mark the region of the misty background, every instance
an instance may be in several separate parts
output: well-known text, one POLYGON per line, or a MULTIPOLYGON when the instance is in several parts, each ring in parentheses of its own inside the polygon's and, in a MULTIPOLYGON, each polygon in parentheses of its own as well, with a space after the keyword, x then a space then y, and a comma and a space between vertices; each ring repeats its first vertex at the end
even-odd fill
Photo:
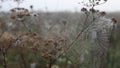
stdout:
MULTIPOLYGON (((24 2, 19 5, 22 7, 24 7, 29 9, 29 6, 32 5, 34 6, 34 10, 51 11, 78 11, 78 13, 83 6, 81 4, 77 4, 79 3, 83 1, 84 0, 25 0, 24 2)), ((118 11, 116 12, 120 11, 119 6, 120 6, 119 2, 120 4, 120 0, 108 0, 107 3, 106 3, 102 5, 96 6, 95 8, 100 10, 109 12, 113 12, 118 11)), ((9 9, 10 9, 17 6, 17 5, 18 4, 11 1, 7 1, 9 2, 0 3, 0 4, 2 7, 2 9, 0 10, 5 11, 9 11, 9 9)))
MULTIPOLYGON (((6 32, 3 36, 5 39, 10 37, 13 36, 18 37, 16 36, 20 34, 19 33, 29 32, 28 31, 25 26, 25 24, 32 32, 40 34, 40 37, 46 39, 50 40, 49 39, 55 40, 55 42, 61 40, 61 39, 65 39, 68 44, 72 42, 77 34, 82 30, 82 25, 83 27, 85 19, 85 15, 82 11, 81 13, 81 9, 83 6, 84 5, 80 4, 83 0, 25 0, 21 3, 20 3, 19 7, 27 8, 27 9, 31 10, 30 8, 31 4, 33 7, 33 11, 30 11, 30 16, 21 17, 24 19, 19 19, 15 13, 9 12, 10 9, 17 7, 17 3, 8 0, 8 1, 0 3, 1 8, 0 11, 0 15, 1 33, 2 31, 6 31, 6 32)), ((120 4, 120 0, 108 0, 106 3, 98 6, 95 6, 95 9, 97 9, 101 11, 105 11, 107 13, 106 17, 110 19, 115 18, 117 21, 117 27, 113 32, 112 39, 110 39, 110 46, 108 56, 106 60, 108 61, 106 65, 106 68, 120 68, 120 41, 120 34, 119 36, 120 30, 120 10, 119 8, 120 4)), ((45 68, 46 64, 47 64, 46 60, 42 57, 41 58, 41 54, 38 52, 34 53, 36 54, 34 57, 32 53, 27 51, 26 49, 22 50, 21 49, 13 48, 9 54, 7 56, 9 63, 10 68, 30 68, 29 65, 33 63, 33 64, 36 63, 36 68, 45 68), (23 54, 28 57, 26 59, 25 57, 26 63, 26 67, 24 67, 24 64, 20 64, 19 61, 21 61, 21 60, 19 56, 19 52, 23 51, 23 54), (37 61, 36 59, 37 56, 37 61), (16 59, 15 57, 16 55, 16 59)), ((59 68, 73 68, 74 64, 73 64, 65 57, 61 57, 63 58, 58 59, 58 65, 62 67, 59 68)), ((95 65, 90 61, 89 60, 90 64, 86 65, 86 63, 81 64, 80 66, 83 66, 80 68, 89 68, 89 65, 95 65)), ((78 57, 77 53, 71 54, 72 53, 68 53, 74 58, 72 59, 77 59, 74 57, 78 57)), ((4 68, 2 66, 2 60, 0 57, 0 68, 4 68)), ((91 17, 93 16, 90 16, 87 21, 88 24, 91 20, 91 17)), ((3 44, 7 42, 2 39, 1 38, 3 44)), ((77 42, 77 45, 80 45, 79 39, 77 42)), ((32 45, 31 43, 26 43, 26 45, 29 44, 31 47, 32 45)), ((77 48, 74 50, 78 50, 78 51, 82 49, 77 48)), ((92 56, 86 56, 89 58, 94 56, 90 55, 92 56)), ((51 48, 47 48, 48 51, 51 48)), ((79 58, 82 59, 85 57, 83 55, 83 58, 79 58)), ((87 58, 85 61, 88 62, 87 58)), ((86 46, 84 46, 88 48, 90 47, 86 46)), ((44 43, 46 44, 47 43, 43 42, 44 43)), ((95 48, 94 46, 93 50, 95 48)), ((84 50, 83 53, 85 52, 84 50)), ((89 59, 92 60, 91 58, 89 59)))

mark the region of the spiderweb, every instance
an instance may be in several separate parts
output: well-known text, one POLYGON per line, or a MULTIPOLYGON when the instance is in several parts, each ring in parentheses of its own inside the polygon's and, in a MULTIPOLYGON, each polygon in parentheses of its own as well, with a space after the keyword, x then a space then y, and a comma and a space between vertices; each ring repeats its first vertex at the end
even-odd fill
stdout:
POLYGON ((102 68, 103 66, 104 63, 105 65, 105 59, 106 55, 109 45, 110 31, 111 33, 112 28, 114 25, 111 19, 104 16, 101 16, 97 18, 84 30, 83 31, 79 37, 70 48, 70 49, 67 50, 66 55, 73 63, 75 63, 79 65, 79 67, 88 68, 102 68))

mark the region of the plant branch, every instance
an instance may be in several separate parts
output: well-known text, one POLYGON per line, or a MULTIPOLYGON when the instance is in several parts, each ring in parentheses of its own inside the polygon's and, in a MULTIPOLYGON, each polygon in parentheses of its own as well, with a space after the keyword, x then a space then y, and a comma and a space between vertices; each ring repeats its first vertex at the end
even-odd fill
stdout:
POLYGON ((4 47, 2 50, 3 60, 3 64, 4 68, 9 68, 7 67, 6 56, 6 52, 4 47))

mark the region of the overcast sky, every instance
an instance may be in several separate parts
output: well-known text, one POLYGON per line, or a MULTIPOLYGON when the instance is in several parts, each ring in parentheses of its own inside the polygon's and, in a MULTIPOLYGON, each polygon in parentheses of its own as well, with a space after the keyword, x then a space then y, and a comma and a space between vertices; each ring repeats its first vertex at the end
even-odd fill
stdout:
MULTIPOLYGON (((50 11, 66 11, 64 10, 73 11, 79 11, 82 6, 83 5, 80 5, 77 3, 83 1, 81 0, 26 0, 19 6, 25 6, 23 7, 29 8, 30 5, 33 5, 35 10, 42 10, 46 11, 45 7, 47 7, 47 10, 50 11)), ((96 8, 101 10, 104 11, 120 11, 120 6, 119 8, 120 4, 120 0, 108 0, 107 3, 104 4, 96 7, 96 8)), ((5 2, 0 4, 3 6, 2 9, 3 10, 9 10, 9 9, 14 7, 18 4, 11 2, 5 2)))

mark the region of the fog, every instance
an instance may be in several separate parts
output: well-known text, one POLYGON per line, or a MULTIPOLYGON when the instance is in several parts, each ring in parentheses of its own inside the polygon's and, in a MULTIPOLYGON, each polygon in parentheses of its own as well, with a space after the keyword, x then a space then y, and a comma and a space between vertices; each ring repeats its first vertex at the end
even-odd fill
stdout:
MULTIPOLYGON (((81 5, 77 3, 84 1, 82 0, 25 0, 24 2, 19 5, 26 8, 29 8, 30 5, 33 5, 34 6, 34 10, 50 11, 67 11, 65 10, 70 11, 80 11, 80 8, 84 6, 81 5)), ((108 12, 120 11, 119 7, 117 6, 120 6, 120 0, 108 0, 107 3, 104 4, 96 7, 94 8, 99 9, 103 11, 110 11, 108 12)), ((17 4, 10 1, 8 2, 1 3, 2 9, 0 10, 5 11, 9 11, 9 9, 17 6, 17 4)))

